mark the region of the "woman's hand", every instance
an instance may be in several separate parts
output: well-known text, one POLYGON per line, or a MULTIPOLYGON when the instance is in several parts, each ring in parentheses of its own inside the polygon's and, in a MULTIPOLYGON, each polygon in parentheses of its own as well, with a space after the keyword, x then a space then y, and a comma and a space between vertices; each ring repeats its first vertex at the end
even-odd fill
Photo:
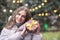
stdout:
POLYGON ((24 27, 24 28, 20 34, 23 36, 26 31, 26 27, 24 27))
MULTIPOLYGON (((39 21, 35 20, 29 20, 26 24, 26 26, 28 30, 33 31, 37 29, 39 26, 40 28, 39 21)), ((39 30, 40 30, 40 29, 39 28, 39 30)))

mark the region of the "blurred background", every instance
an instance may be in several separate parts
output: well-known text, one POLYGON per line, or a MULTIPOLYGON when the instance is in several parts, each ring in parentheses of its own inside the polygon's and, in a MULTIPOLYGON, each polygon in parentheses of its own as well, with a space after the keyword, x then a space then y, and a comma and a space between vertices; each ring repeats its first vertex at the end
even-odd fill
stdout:
POLYGON ((29 8, 32 16, 32 19, 39 20, 41 29, 40 32, 41 32, 43 36, 43 40, 60 40, 60 0, 0 0, 0 32, 4 26, 7 22, 8 21, 8 17, 13 13, 13 11, 19 7, 24 5, 25 6, 29 8))

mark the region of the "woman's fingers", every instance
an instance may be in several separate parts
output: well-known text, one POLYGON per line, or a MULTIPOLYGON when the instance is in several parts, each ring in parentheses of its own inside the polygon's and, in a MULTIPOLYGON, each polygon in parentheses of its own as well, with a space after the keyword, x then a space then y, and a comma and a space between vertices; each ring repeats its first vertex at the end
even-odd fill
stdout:
POLYGON ((26 31, 26 27, 24 27, 24 28, 20 34, 23 36, 26 31))

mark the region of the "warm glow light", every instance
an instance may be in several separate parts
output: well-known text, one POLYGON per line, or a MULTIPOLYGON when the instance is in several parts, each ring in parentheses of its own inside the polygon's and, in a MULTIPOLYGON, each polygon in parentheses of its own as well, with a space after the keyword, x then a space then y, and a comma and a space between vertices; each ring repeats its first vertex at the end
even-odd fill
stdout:
POLYGON ((11 10, 9 10, 9 12, 14 12, 11 10))
POLYGON ((32 18, 31 18, 32 20, 34 19, 32 18))
POLYGON ((25 5, 26 6, 28 6, 27 2, 25 5))
POLYGON ((39 7, 35 7, 36 11, 38 8, 39 7))
POLYGON ((17 0, 17 3, 21 3, 19 2, 21 1, 17 0))
POLYGON ((3 9, 3 12, 6 12, 6 9, 3 9))
POLYGON ((47 0, 44 0, 44 2, 47 2, 47 0))
POLYGON ((11 2, 15 3, 17 1, 14 0, 11 2))
POLYGON ((20 4, 21 3, 24 1, 20 0, 20 4))
POLYGON ((44 13, 42 13, 42 16, 44 16, 44 13))
POLYGON ((56 11, 58 10, 54 10, 54 13, 58 12, 56 11))
POLYGON ((29 10, 32 11, 32 9, 29 10))
POLYGON ((48 16, 48 13, 45 13, 45 16, 48 16))
POLYGON ((58 16, 60 17, 60 13, 58 16))
POLYGON ((39 13, 38 16, 41 16, 41 13, 39 13))
POLYGON ((41 8, 41 5, 37 6, 40 8, 41 8))
POLYGON ((35 11, 34 7, 32 10, 33 11, 35 11))
POLYGON ((41 3, 42 6, 44 6, 44 3, 41 3))

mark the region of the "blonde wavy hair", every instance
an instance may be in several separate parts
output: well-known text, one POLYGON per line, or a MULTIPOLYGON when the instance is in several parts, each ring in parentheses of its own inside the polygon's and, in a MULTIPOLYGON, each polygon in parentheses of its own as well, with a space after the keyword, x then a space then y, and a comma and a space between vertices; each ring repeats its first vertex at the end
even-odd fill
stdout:
POLYGON ((31 20, 31 14, 28 8, 24 6, 22 6, 18 8, 12 13, 11 17, 12 16, 8 22, 5 26, 5 28, 9 29, 13 27, 13 26, 16 22, 16 18, 15 17, 18 13, 20 11, 24 10, 26 12, 26 16, 25 21, 26 23, 30 18, 31 20))

